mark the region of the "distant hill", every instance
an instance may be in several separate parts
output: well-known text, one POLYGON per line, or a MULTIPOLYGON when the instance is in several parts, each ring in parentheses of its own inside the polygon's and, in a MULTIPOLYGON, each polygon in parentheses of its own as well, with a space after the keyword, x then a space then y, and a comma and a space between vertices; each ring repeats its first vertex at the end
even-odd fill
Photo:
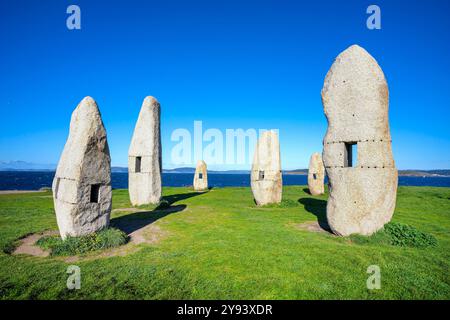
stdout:
POLYGON ((0 171, 53 171, 57 168, 55 164, 40 164, 32 163, 24 161, 0 161, 0 171))
MULTIPOLYGON (((181 168, 167 169, 163 169, 163 173, 171 173, 190 174, 194 174, 195 172, 195 168, 191 167, 179 167, 181 168)), ((213 174, 250 174, 250 170, 227 170, 223 171, 217 170, 208 170, 208 173, 213 174)), ((112 167, 112 172, 128 172, 128 169, 125 167, 112 167)))
POLYGON ((292 170, 283 170, 284 175, 285 174, 300 175, 307 175, 308 173, 308 169, 296 169, 292 170))
MULTIPOLYGON (((213 174, 250 174, 250 170, 227 170, 223 171, 217 170, 208 170, 208 173, 213 174)), ((187 167, 180 167, 182 168, 168 169, 163 169, 163 173, 191 173, 191 174, 195 173, 195 168, 187 167)))
MULTIPOLYGON (((56 171, 56 164, 39 164, 23 161, 0 161, 0 171, 56 171)), ((434 177, 450 177, 450 169, 436 169, 432 170, 399 170, 399 176, 434 177)), ((191 174, 195 173, 195 168, 191 167, 179 167, 181 168, 167 169, 163 169, 163 173, 180 173, 191 174)), ((250 174, 250 170, 208 170, 209 173, 214 174, 250 174)), ((293 170, 283 170, 283 174, 292 175, 308 175, 308 169, 295 169, 293 170)), ((117 173, 128 173, 128 167, 112 166, 111 171, 117 173)))
POLYGON ((163 169, 163 173, 195 173, 195 168, 189 167, 179 167, 181 168, 169 169, 163 169))
MULTIPOLYGON (((439 177, 439 176, 443 177, 450 176, 450 170, 440 169, 442 170, 398 170, 399 177, 400 176, 407 176, 428 177, 432 177, 434 176, 439 177)), ((306 175, 308 174, 308 169, 296 169, 294 170, 286 170, 282 172, 285 174, 306 175)))
POLYGON ((399 170, 399 176, 419 176, 423 177, 442 176, 450 176, 450 170, 399 170))

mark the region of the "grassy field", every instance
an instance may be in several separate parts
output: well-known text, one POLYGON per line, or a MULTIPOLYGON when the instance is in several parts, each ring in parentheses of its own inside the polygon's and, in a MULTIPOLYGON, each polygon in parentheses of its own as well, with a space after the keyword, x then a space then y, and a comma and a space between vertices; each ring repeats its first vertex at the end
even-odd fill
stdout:
POLYGON ((36 257, 3 253, 15 240, 30 233, 57 229, 50 192, 0 195, 0 298, 5 299, 450 299, 450 188, 400 187, 393 221, 405 223, 435 236, 438 241, 438 246, 424 249, 399 247, 375 241, 355 241, 351 238, 336 237, 326 232, 309 231, 304 227, 307 222, 325 222, 326 195, 319 197, 310 196, 304 186, 284 187, 284 203, 281 207, 256 208, 249 188, 227 188, 213 189, 206 193, 196 193, 187 188, 164 188, 164 197, 172 206, 163 210, 148 208, 131 209, 126 190, 114 190, 111 225, 129 233, 143 229, 143 242, 139 244, 130 243, 118 249, 90 253, 79 257, 36 257), (67 267, 73 263, 81 268, 81 290, 66 289, 67 267), (371 264, 381 267, 381 290, 367 290, 367 269, 371 264))

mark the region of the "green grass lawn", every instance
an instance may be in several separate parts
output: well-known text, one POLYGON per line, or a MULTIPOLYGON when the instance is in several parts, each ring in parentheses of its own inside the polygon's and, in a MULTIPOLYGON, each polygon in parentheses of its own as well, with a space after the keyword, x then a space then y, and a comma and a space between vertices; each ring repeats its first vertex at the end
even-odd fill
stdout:
MULTIPOLYGON (((50 192, 39 193, 0 195, 0 283, 0 298, 5 299, 450 299, 450 188, 412 187, 400 187, 393 221, 408 224, 437 238, 438 246, 424 249, 393 246, 375 241, 354 241, 350 238, 337 237, 325 232, 313 232, 298 227, 308 221, 325 221, 327 195, 312 198, 303 186, 289 186, 283 190, 284 206, 257 208, 254 204, 250 188, 218 188, 202 194, 196 193, 188 188, 164 188, 164 197, 172 205, 168 208, 154 211, 149 206, 147 211, 129 210, 114 210, 110 225, 129 232, 151 224, 156 235, 150 243, 128 244, 122 255, 110 255, 94 252, 73 260, 63 257, 36 257, 3 253, 15 240, 30 233, 57 229, 50 192), (73 263, 81 268, 81 290, 66 289, 67 267, 73 263), (381 267, 381 290, 367 290, 367 269, 371 264, 381 267)), ((113 190, 113 209, 130 208, 127 190, 113 190)))

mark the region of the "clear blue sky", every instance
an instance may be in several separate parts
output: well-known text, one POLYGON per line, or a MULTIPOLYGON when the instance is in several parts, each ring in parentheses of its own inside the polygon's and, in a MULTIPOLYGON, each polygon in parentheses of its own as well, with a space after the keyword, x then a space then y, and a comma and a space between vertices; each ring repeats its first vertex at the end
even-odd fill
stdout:
MULTIPOLYGON (((194 120, 201 120, 206 128, 279 128, 283 168, 289 169, 306 167, 312 152, 321 150, 327 123, 323 113, 320 94, 324 78, 336 55, 352 44, 362 45, 376 58, 386 75, 390 91, 390 121, 395 160, 399 169, 450 168, 450 1, 298 1, 237 1, 233 0, 197 1, 87 1, 75 0, 35 1, 9 0, 0 2, 0 128, 0 161, 21 160, 38 163, 57 163, 67 137, 71 112, 84 96, 90 95, 98 102, 107 130, 113 165, 126 165, 128 146, 143 98, 147 95, 154 95, 162 105, 163 167, 170 167, 170 152, 175 143, 170 141, 171 132, 178 127, 192 130, 194 120), (366 29, 366 9, 372 3, 381 7, 382 30, 366 29), (81 30, 68 30, 66 26, 66 7, 75 3, 81 7, 81 30)), ((223 169, 237 169, 239 166, 228 166, 223 169)))

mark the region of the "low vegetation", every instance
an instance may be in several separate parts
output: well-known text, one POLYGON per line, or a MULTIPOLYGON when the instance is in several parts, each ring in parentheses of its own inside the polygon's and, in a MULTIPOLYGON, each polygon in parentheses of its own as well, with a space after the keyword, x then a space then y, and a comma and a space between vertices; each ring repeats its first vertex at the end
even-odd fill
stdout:
POLYGON ((399 223, 390 223, 385 226, 385 232, 389 235, 390 239, 390 243, 393 245, 410 247, 425 248, 431 246, 436 246, 437 242, 436 238, 432 235, 418 230, 411 226, 399 223))
POLYGON ((267 204, 263 206, 260 207, 264 208, 287 208, 296 207, 300 205, 298 201, 291 199, 282 199, 282 200, 280 203, 276 204, 275 203, 267 204))
POLYGON ((437 240, 433 235, 421 231, 411 226, 401 223, 391 222, 386 224, 383 229, 368 237, 367 236, 353 235, 349 237, 353 242, 360 244, 379 244, 405 247, 424 248, 432 246, 437 246, 437 240))
MULTIPOLYGON (((208 192, 198 193, 189 188, 164 188, 164 205, 133 208, 129 202, 127 190, 114 190, 111 226, 128 234, 146 228, 151 241, 133 242, 118 248, 123 254, 113 255, 104 254, 110 251, 87 251, 93 244, 83 244, 83 253, 56 239, 48 238, 40 241, 41 245, 53 249, 53 255, 46 258, 11 254, 20 239, 26 235, 57 229, 50 190, 40 193, 0 195, 0 299, 7 299, 444 299, 450 299, 450 189, 429 187, 400 187, 393 221, 383 230, 369 237, 337 237, 326 231, 326 195, 316 197, 309 195, 305 186, 288 186, 283 189, 283 202, 279 205, 255 207, 250 188, 214 188, 208 192), (66 288, 68 266, 74 264, 81 268, 81 290, 70 290, 66 288), (379 266, 381 271, 381 290, 367 290, 368 268, 371 264, 379 266), (314 224, 316 229, 304 228, 314 224), (71 254, 62 257, 55 254, 71 254)), ((117 244, 118 231, 109 231, 115 234, 105 242, 117 244)))
POLYGON ((45 250, 50 250, 51 255, 58 256, 65 256, 82 254, 93 251, 115 247, 125 244, 128 240, 128 236, 123 231, 113 228, 108 228, 86 236, 74 237, 67 237, 64 241, 58 236, 49 236, 41 238, 36 243, 45 250))

